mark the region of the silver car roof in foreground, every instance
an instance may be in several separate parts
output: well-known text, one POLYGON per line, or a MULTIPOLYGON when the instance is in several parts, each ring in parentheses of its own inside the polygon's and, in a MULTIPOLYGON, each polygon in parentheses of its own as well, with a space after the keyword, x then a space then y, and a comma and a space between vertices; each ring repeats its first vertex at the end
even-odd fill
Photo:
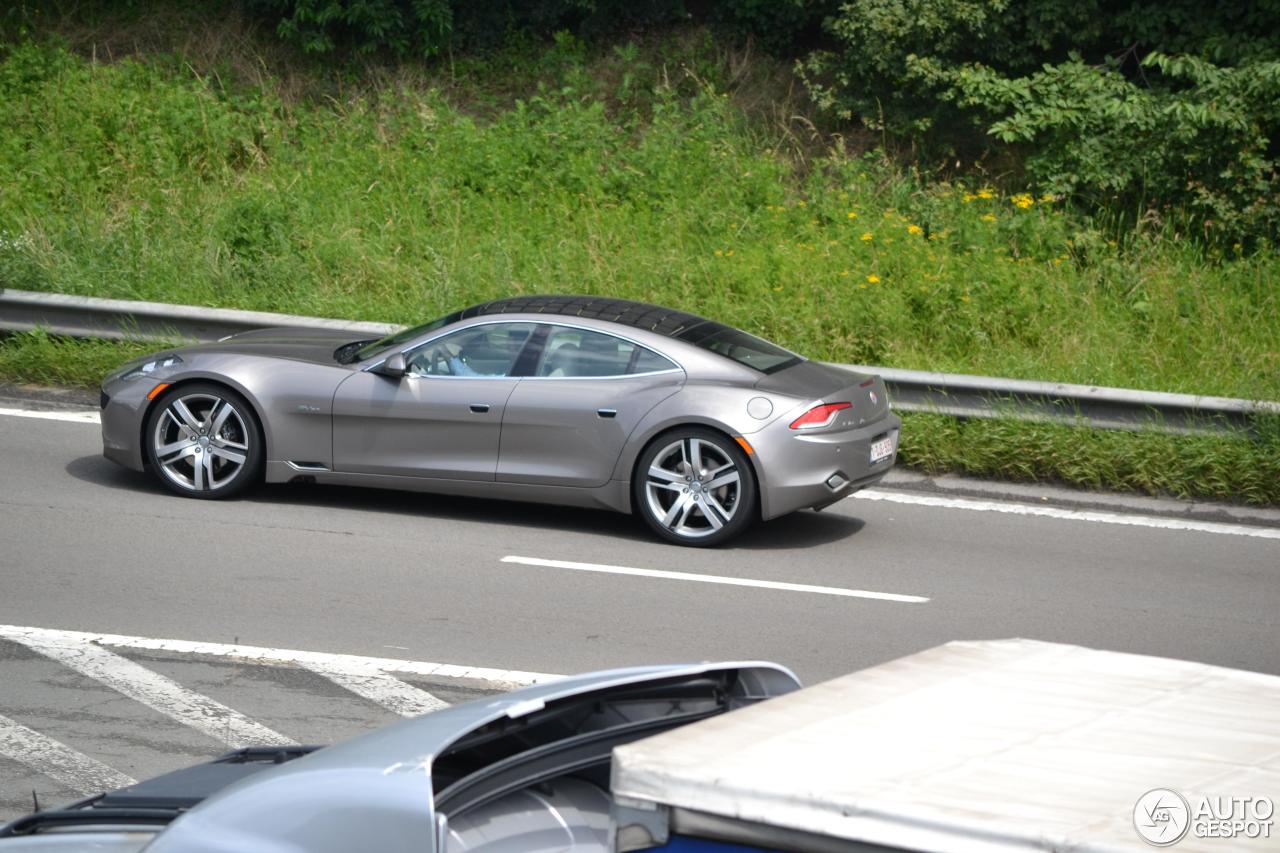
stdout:
POLYGON ((376 850, 382 853, 435 851, 438 828, 433 807, 432 760, 466 735, 503 718, 519 719, 563 700, 579 700, 617 688, 736 671, 738 690, 744 698, 761 699, 797 690, 799 682, 787 668, 768 662, 734 662, 634 667, 566 677, 452 707, 398 723, 318 751, 224 789, 176 820, 147 848, 148 853, 239 853, 250 850, 263 853, 348 853, 355 850, 376 850))
MULTIPOLYGON (((1195 803, 1197 797, 1280 795, 1280 677, 1183 661, 1026 640, 951 643, 816 685, 783 697, 614 748, 612 794, 627 810, 668 819, 673 833, 695 826, 737 843, 758 843, 776 827, 828 839, 842 839, 847 848, 961 852, 1151 850, 1134 829, 1137 800, 1156 788, 1172 789, 1195 803)), ((1275 849, 1276 838, 1198 838, 1189 832, 1177 850, 1275 849)), ((820 849, 783 843, 779 849, 820 849)), ((619 838, 629 831, 620 820, 619 838)))

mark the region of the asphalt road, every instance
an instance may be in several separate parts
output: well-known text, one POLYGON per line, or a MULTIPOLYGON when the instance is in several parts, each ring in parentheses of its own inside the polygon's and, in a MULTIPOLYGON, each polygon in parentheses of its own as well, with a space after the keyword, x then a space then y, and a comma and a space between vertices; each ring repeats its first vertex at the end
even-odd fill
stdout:
MULTIPOLYGON (((101 457, 97 425, 0 415, 0 624, 287 648, 555 673, 660 661, 760 658, 784 662, 809 683, 956 639, 1027 637, 1280 673, 1280 539, 1220 531, 1158 527, 1159 517, 1119 525, 1068 512, 1062 517, 1023 514, 1023 504, 936 502, 849 499, 821 513, 805 512, 759 526, 733 547, 717 550, 684 549, 654 542, 636 520, 608 513, 364 490, 289 486, 263 487, 228 503, 174 498, 149 477, 120 469, 101 457), (597 571, 609 566, 920 597, 915 601, 597 571), (583 563, 578 569, 503 560, 583 563)), ((31 668, 29 649, 0 643, 0 713, 91 752, 83 743, 93 714, 77 705, 96 696, 67 689, 67 678, 31 668)), ((287 712, 292 740, 326 740, 381 721, 379 714, 352 714, 352 725, 308 727, 303 703, 287 712)), ((157 751, 178 765, 223 747, 202 741, 203 747, 157 751)), ((1040 498, 1028 512, 1052 512, 1053 502, 1040 498)), ((18 803, 5 791, 0 819, 18 803)), ((271 695, 272 679, 248 679, 271 695)), ((0 786, 12 766, 0 758, 0 786)), ((170 760, 143 761, 148 773, 170 760)))

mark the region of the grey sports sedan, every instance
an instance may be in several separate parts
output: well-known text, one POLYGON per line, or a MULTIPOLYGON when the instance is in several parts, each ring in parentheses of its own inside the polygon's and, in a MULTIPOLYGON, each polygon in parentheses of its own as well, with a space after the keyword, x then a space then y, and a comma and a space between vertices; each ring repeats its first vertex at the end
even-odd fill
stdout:
POLYGON ((802 508, 821 508, 883 478, 896 459, 900 419, 891 413, 882 380, 811 361, 740 330, 681 311, 623 300, 585 296, 528 296, 482 303, 378 340, 359 340, 347 331, 278 328, 246 332, 213 343, 166 350, 129 363, 105 379, 101 395, 104 454, 127 468, 152 471, 167 488, 184 497, 222 499, 258 481, 344 484, 603 508, 639 515, 660 538, 682 545, 706 546, 724 543, 758 519, 771 519, 802 508))

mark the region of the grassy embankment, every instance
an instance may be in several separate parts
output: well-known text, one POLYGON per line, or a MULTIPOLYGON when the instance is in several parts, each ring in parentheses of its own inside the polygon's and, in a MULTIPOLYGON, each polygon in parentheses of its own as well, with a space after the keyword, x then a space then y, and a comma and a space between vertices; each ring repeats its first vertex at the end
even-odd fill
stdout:
MULTIPOLYGON (((259 67, 250 75, 169 52, 106 63, 60 48, 30 44, 4 48, 0 72, 0 284, 16 288, 410 323, 489 297, 540 291, 601 293, 670 304, 725 320, 822 359, 1280 400, 1280 259, 1272 252, 1225 258, 1203 250, 1168 225, 1112 235, 1052 199, 998 189, 984 180, 928 178, 807 130, 778 100, 784 71, 757 66, 737 73, 697 37, 592 55, 574 42, 441 68, 342 73, 306 86, 259 67)), ((1280 431, 1264 423, 1261 439, 1119 434, 998 421, 958 423, 938 416, 911 416, 904 434, 903 461, 927 469, 1280 503, 1280 431)), ((0 342, 0 377, 88 385, 139 345, 56 341, 35 334, 0 342)))

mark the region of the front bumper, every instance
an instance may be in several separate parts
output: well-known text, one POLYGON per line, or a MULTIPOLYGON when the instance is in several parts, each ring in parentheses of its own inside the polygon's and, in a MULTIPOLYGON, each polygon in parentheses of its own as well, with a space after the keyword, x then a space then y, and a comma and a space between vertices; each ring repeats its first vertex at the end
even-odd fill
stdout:
POLYGON ((805 432, 790 429, 784 418, 749 439, 755 450, 754 458, 761 477, 761 512, 764 519, 774 518, 802 508, 820 509, 881 480, 895 465, 901 424, 900 418, 890 413, 875 422, 851 429, 805 432), (870 460, 871 444, 886 438, 892 438, 893 453, 874 464, 870 460))
POLYGON ((102 385, 100 402, 102 407, 100 415, 104 457, 129 469, 140 471, 145 469, 140 443, 143 423, 149 403, 145 396, 157 385, 156 381, 126 381, 117 378, 108 380, 102 385))

